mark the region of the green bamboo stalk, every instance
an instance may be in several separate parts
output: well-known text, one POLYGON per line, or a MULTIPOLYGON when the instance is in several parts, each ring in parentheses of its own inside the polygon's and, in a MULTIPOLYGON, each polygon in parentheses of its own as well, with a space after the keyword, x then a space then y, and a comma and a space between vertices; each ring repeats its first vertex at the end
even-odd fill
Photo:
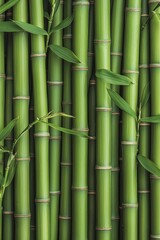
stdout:
MULTIPOLYGON (((96 240, 107 240, 111 239, 111 101, 106 88, 110 88, 109 84, 104 83, 101 79, 97 79, 96 90, 96 232, 96 240)), ((101 68, 106 69, 110 69, 110 12, 110 1, 99 0, 95 0, 95 54, 96 70, 101 68)))
MULTIPOLYGON (((62 134, 62 146, 61 167, 61 185, 60 206, 59 227, 59 240, 70 240, 71 238, 71 166, 72 162, 71 149, 71 136, 67 134, 62 134)), ((63 76, 64 81, 63 92, 63 112, 68 114, 71 115, 71 100, 72 102, 71 95, 71 64, 68 62, 64 61, 63 76)), ((70 27, 64 29, 64 37, 63 35, 64 43, 64 47, 71 49, 71 26, 68 26, 70 27)), ((70 0, 66 0, 64 3, 64 19, 72 15, 72 1, 70 0)), ((63 127, 67 128, 71 128, 71 119, 69 118, 64 118, 63 121, 63 127)))
POLYGON ((93 70, 94 60, 94 38, 93 40, 94 36, 94 0, 90 0, 89 18, 89 37, 88 54, 88 82, 91 79, 93 70))
MULTIPOLYGON (((137 189, 137 162, 136 158, 137 150, 137 143, 136 120, 127 113, 123 112, 122 121, 122 152, 123 162, 122 160, 123 168, 122 176, 123 186, 123 193, 122 197, 123 203, 122 202, 123 210, 123 228, 124 226, 123 235, 123 240, 129 240, 127 239, 133 240, 137 239, 138 208, 137 189)), ((123 96, 124 98, 135 112, 137 111, 138 89, 138 80, 139 48, 140 22, 141 4, 141 0, 128 0, 126 3, 125 29, 124 38, 124 51, 123 74, 131 78, 134 84, 129 85, 123 89, 123 96)))
MULTIPOLYGON (((160 39, 160 20, 159 22, 160 6, 156 9, 155 13, 152 13, 153 9, 156 7, 159 2, 160 1, 153 1, 149 0, 149 13, 154 15, 151 17, 150 22, 150 70, 151 92, 151 115, 156 115, 160 114, 160 107, 159 103, 160 99, 160 93, 159 95, 160 87, 159 77, 160 71, 160 47, 159 43, 160 39)), ((159 224, 158 224, 160 220, 160 207, 159 205, 160 197, 159 193, 160 189, 160 182, 158 177, 151 175, 150 174, 151 182, 151 226, 150 239, 152 239, 159 238, 160 234, 159 224)), ((160 162, 159 158, 160 150, 158 140, 160 136, 160 124, 158 123, 151 126, 151 158, 156 165, 160 168, 160 162)))
MULTIPOLYGON (((15 128, 15 138, 19 135, 28 124, 29 106, 29 92, 28 61, 28 34, 24 32, 20 33, 15 33, 13 37, 13 52, 14 74, 14 98, 13 96, 14 103, 14 117, 20 116, 18 122, 15 128)), ((30 239, 30 213, 29 190, 29 136, 27 132, 17 144, 17 152, 16 159, 18 164, 15 176, 15 190, 14 188, 15 196, 15 239, 19 240, 20 239, 30 239)), ((28 15, 27 0, 22 0, 16 4, 13 9, 13 19, 15 20, 27 22, 28 20, 28 15)))
MULTIPOLYGON (((112 240, 118 240, 119 238, 119 135, 120 137, 119 130, 119 122, 120 118, 119 116, 120 112, 117 106, 112 102, 112 150, 111 154, 112 158, 112 240)), ((116 73, 121 73, 122 56, 123 38, 123 34, 124 16, 124 10, 125 2, 124 0, 120 0, 118 1, 113 1, 112 11, 111 28, 111 41, 112 39, 111 48, 111 70, 116 73)), ((119 93, 120 89, 119 86, 112 85, 112 89, 118 93, 119 93)))
POLYGON ((95 99, 96 81, 94 80, 94 76, 93 76, 89 83, 89 96, 88 103, 89 127, 89 133, 90 139, 89 137, 88 156, 88 239, 90 240, 94 240, 96 236, 95 227, 95 218, 96 220, 95 207, 96 192, 95 190, 96 186, 95 179, 95 158, 96 154, 95 153, 96 146, 95 137, 96 133, 95 126, 95 99))
MULTIPOLYGON (((138 168, 138 192, 139 196, 138 197, 139 201, 138 224, 139 222, 138 233, 138 239, 144 239, 149 240, 150 225, 149 202, 149 177, 147 172, 143 167, 139 165, 138 168)), ((141 29, 140 51, 140 64, 139 69, 140 73, 139 78, 139 105, 141 101, 141 96, 143 95, 144 89, 146 89, 147 84, 149 84, 149 46, 149 26, 148 23, 142 31, 141 29)), ((140 154, 149 158, 150 154, 150 128, 149 124, 140 123, 139 142, 139 152, 140 154)), ((143 0, 142 2, 141 21, 141 25, 142 27, 148 18, 148 2, 147 0, 143 0)), ((150 116, 150 110, 149 101, 142 109, 141 113, 142 117, 150 116)))
MULTIPOLYGON (((36 200, 35 198, 36 206, 36 240, 50 240, 50 225, 49 202, 49 165, 48 154, 49 138, 48 128, 46 124, 37 124, 35 128, 35 157, 36 179, 36 200)), ((46 56, 45 49, 44 36, 38 35, 31 35, 31 49, 33 82, 34 100, 34 111, 35 117, 40 117, 46 115, 48 111, 46 79, 46 56)), ((37 0, 29 0, 31 23, 42 28, 44 27, 43 8, 43 1, 37 0)))
MULTIPOLYGON (((50 213, 51 233, 50 240, 56 240, 58 236, 58 227, 59 205, 60 183, 60 163, 61 141, 61 134, 58 130, 51 129, 50 132, 50 197, 51 201, 50 206, 50 213)), ((60 58, 50 51, 48 59, 48 84, 49 106, 49 111, 61 112, 62 94, 62 83, 63 85, 62 78, 62 59, 60 58)), ((56 26, 62 21, 63 17, 63 6, 61 2, 55 15, 54 16, 52 27, 56 26)), ((62 31, 57 31, 51 35, 50 44, 62 45, 62 31)), ((50 120, 51 122, 58 126, 62 125, 61 124, 61 120, 60 116, 50 120)))
MULTIPOLYGON (((73 94, 72 92, 73 108, 73 116, 75 117, 73 120, 73 128, 81 132, 88 132, 87 115, 87 104, 88 72, 87 57, 88 59, 88 36, 89 14, 89 1, 80 0, 73 1, 73 11, 74 15, 73 28, 73 50, 80 60, 81 64, 73 66, 72 84, 73 94)), ((72 239, 83 240, 87 240, 87 193, 88 195, 87 173, 88 141, 87 139, 74 136, 73 139, 73 150, 72 185, 72 239)))
MULTIPOLYGON (((7 51, 6 70, 6 91, 5 96, 6 94, 5 107, 6 111, 5 112, 5 125, 7 125, 13 118, 13 106, 12 102, 13 92, 13 58, 12 54, 13 50, 13 43, 12 34, 8 34, 7 39, 7 51)), ((9 240, 13 240, 14 236, 14 229, 13 222, 14 224, 13 211, 13 207, 14 209, 13 202, 13 182, 6 190, 4 195, 3 206, 3 239, 9 240)), ((5 145, 10 149, 11 149, 13 140, 13 134, 11 133, 7 138, 5 141, 5 145)), ((11 12, 7 12, 7 16, 11 16, 11 12)))

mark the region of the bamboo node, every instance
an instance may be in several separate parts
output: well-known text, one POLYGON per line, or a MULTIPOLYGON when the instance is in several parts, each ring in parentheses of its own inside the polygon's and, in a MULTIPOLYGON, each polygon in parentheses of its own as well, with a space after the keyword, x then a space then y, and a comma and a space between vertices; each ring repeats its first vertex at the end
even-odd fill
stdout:
POLYGON ((47 81, 47 84, 50 86, 58 86, 61 85, 59 86, 63 85, 63 82, 53 81, 47 81))
POLYGON ((5 19, 5 14, 0 14, 0 19, 3 20, 5 19))
POLYGON ((88 139, 92 141, 95 141, 96 139, 96 137, 94 136, 89 136, 88 139))
POLYGON ((94 54, 94 52, 88 52, 88 56, 93 56, 94 54))
POLYGON ((91 4, 87 1, 82 1, 84 2, 80 1, 76 1, 75 3, 74 1, 72 5, 75 6, 89 6, 91 4))
POLYGON ((75 66, 77 67, 73 66, 72 69, 74 71, 88 71, 88 68, 86 67, 81 67, 75 66))
POLYGON ((64 101, 63 100, 62 105, 73 105, 71 104, 73 103, 64 101))
POLYGON ((60 195, 62 193, 59 191, 50 191, 50 193, 49 191, 50 195, 60 195))
POLYGON ((150 174, 150 179, 155 179, 160 180, 160 177, 156 176, 152 174, 150 174))
POLYGON ((111 43, 111 40, 109 39, 95 39, 94 42, 96 44, 102 43, 106 44, 111 43))
POLYGON ((149 17, 149 14, 145 13, 143 13, 142 12, 141 17, 149 17))
POLYGON ((32 225, 31 224, 31 228, 30 226, 31 230, 35 230, 36 228, 36 226, 32 225))
POLYGON ((89 83, 91 85, 96 85, 96 80, 90 80, 89 83))
POLYGON ((68 162, 60 162, 60 165, 63 166, 72 166, 72 163, 68 162))
POLYGON ((153 239, 160 239, 160 235, 151 235, 149 236, 153 239))
POLYGON ((150 126, 152 124, 148 123, 143 123, 145 122, 138 124, 143 127, 144 126, 150 126))
POLYGON ((90 1, 90 5, 94 5, 96 3, 94 1, 90 1))
POLYGON ((34 53, 30 55, 32 57, 30 58, 39 57, 46 57, 46 53, 34 53))
POLYGON ((5 78, 6 76, 3 72, 1 75, 0 73, 0 78, 5 78))
POLYGON ((72 34, 65 34, 63 37, 63 39, 72 39, 72 34))
POLYGON ((69 216, 59 216, 59 219, 62 220, 71 220, 71 217, 69 216))
POLYGON ((120 168, 112 168, 112 172, 119 172, 120 170, 120 168))
POLYGON ((100 107, 96 107, 96 111, 99 112, 111 112, 112 110, 112 108, 100 107))
POLYGON ((86 187, 73 187, 72 185, 72 190, 75 191, 88 191, 88 188, 86 187))
POLYGON ((120 112, 112 112, 112 115, 120 115, 120 112))
POLYGON ((61 136, 50 136, 49 139, 52 140, 61 140, 61 136))
POLYGON ((96 227, 96 231, 111 231, 113 229, 110 227, 106 227, 108 228, 104 227, 105 228, 96 227))
POLYGON ((87 128, 83 128, 85 129, 79 128, 73 128, 71 129, 76 131, 83 132, 88 132, 90 130, 87 128))
POLYGON ((91 195, 96 195, 96 191, 88 191, 88 194, 91 195))
POLYGON ((149 67, 149 65, 147 64, 141 64, 140 66, 139 64, 139 69, 148 69, 149 67))
POLYGON ((121 144, 124 145, 137 145, 137 142, 135 141, 121 141, 121 144))
POLYGON ((128 12, 141 12, 141 9, 139 8, 125 8, 125 11, 128 12))
POLYGON ((29 214, 14 214, 14 218, 30 218, 31 216, 30 212, 29 214))
POLYGON ((148 66, 151 68, 160 68, 160 64, 158 63, 153 63, 148 66))
POLYGON ((47 132, 39 132, 38 134, 38 132, 34 134, 34 137, 48 137, 46 138, 50 137, 50 134, 47 132))
POLYGON ((154 3, 159 3, 160 1, 160 0, 149 0, 148 4, 149 2, 149 4, 154 3))
POLYGON ((138 208, 138 204, 136 202, 135 204, 129 203, 122 203, 122 208, 138 208))
POLYGON ((111 170, 112 168, 112 166, 102 166, 96 165, 95 168, 97 170, 111 170))
POLYGON ((13 141, 14 138, 12 137, 6 137, 5 140, 8 141, 13 141))
POLYGON ((7 17, 12 17, 12 15, 13 15, 11 11, 8 11, 6 14, 7 17))
POLYGON ((111 56, 117 56, 122 57, 123 55, 123 53, 119 52, 111 52, 111 56))
POLYGON ((12 211, 3 211, 3 214, 6 215, 13 215, 15 213, 12 211))
POLYGON ((15 100, 30 100, 30 97, 28 96, 16 96, 11 99, 15 100))
POLYGON ((13 80, 13 77, 11 76, 6 76, 6 80, 13 80))
POLYGON ((49 203, 50 202, 50 198, 45 198, 47 199, 43 198, 45 199, 41 198, 36 198, 35 201, 35 203, 49 203))
POLYGON ((146 193, 150 193, 150 191, 148 190, 139 190, 138 193, 145 194, 146 193))
POLYGON ((30 161, 30 158, 28 157, 23 157, 19 158, 16 158, 16 161, 30 161))
POLYGON ((120 219, 120 217, 119 216, 115 217, 117 216, 112 216, 111 220, 112 219, 114 221, 119 221, 120 219))
POLYGON ((122 73, 123 71, 123 74, 139 74, 139 71, 133 70, 129 70, 123 69, 122 73))

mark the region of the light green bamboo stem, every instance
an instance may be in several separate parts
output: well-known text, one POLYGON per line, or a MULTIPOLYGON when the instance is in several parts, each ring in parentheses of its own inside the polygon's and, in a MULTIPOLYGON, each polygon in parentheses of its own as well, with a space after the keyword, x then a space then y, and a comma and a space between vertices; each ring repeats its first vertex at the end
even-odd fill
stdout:
MULTIPOLYGON (((149 10, 150 14, 153 14, 153 15, 150 21, 150 70, 151 92, 151 115, 159 115, 160 113, 160 107, 159 103, 160 99, 160 84, 159 80, 160 72, 160 47, 159 43, 160 39, 160 20, 159 22, 160 7, 158 7, 154 13, 152 13, 152 10, 156 7, 159 2, 160 1, 149 1, 149 10)), ((160 181, 158 177, 151 175, 150 174, 151 188, 151 225, 150 240, 154 239, 159 238, 160 234, 159 222, 160 220, 160 204, 159 206, 160 196, 159 192, 160 190, 160 181)), ((151 127, 151 158, 156 165, 160 168, 160 162, 159 158, 160 150, 159 144, 160 130, 160 125, 158 122, 157 124, 153 124, 151 127)))
MULTIPOLYGON (((50 240, 56 240, 58 237, 58 226, 59 206, 60 184, 60 166, 61 138, 61 134, 58 130, 51 129, 50 132, 50 200, 51 198, 50 211, 51 233, 50 240)), ((61 112, 62 94, 62 60, 60 58, 50 51, 48 59, 48 83, 49 105, 49 111, 61 112)), ((63 15, 63 6, 61 2, 55 15, 54 15, 52 27, 56 26, 62 21, 63 15)), ((62 31, 58 31, 53 33, 50 40, 50 44, 62 45, 62 31)), ((61 117, 57 117, 51 120, 51 122, 58 126, 62 125, 61 124, 61 117)))
MULTIPOLYGON (((120 138, 119 129, 119 120, 120 120, 119 116, 120 112, 117 106, 112 102, 112 154, 111 152, 112 158, 112 240, 118 240, 119 238, 119 183, 119 136, 120 138)), ((113 1, 112 10, 112 16, 111 23, 112 21, 111 30, 111 41, 112 39, 111 46, 111 70, 116 73, 121 73, 122 55, 123 40, 124 16, 124 9, 125 1, 123 0, 119 0, 121 1, 113 1)), ((119 93, 120 88, 117 86, 113 85, 112 88, 115 91, 119 93)))
MULTIPOLYGON (((50 240, 50 225, 49 202, 49 166, 48 153, 49 137, 48 128, 46 124, 38 124, 35 128, 35 156, 36 178, 36 200, 35 198, 36 206, 36 240, 50 240)), ((44 36, 36 35, 31 35, 31 46, 32 68, 33 80, 34 102, 34 109, 35 117, 40 117, 46 115, 48 111, 47 95, 46 78, 46 62, 45 58, 46 56, 45 49, 44 36)), ((43 8, 43 0, 29 0, 31 23, 42 28, 44 27, 43 8)))
MULTIPOLYGON (((19 135, 28 124, 29 106, 29 92, 28 61, 28 34, 24 32, 19 33, 14 33, 13 42, 13 52, 14 74, 14 98, 13 96, 14 104, 14 115, 15 117, 19 116, 19 119, 15 128, 15 138, 19 135)), ((15 212, 15 239, 20 240, 20 239, 29 240, 30 238, 30 213, 29 190, 29 136, 27 132, 17 144, 17 154, 16 156, 17 164, 18 162, 15 177, 15 212)), ((28 9, 27 5, 28 3, 26 0, 22 0, 16 4, 13 9, 13 19, 15 20, 27 22, 28 20, 28 9)))
POLYGON ((88 82, 91 79, 93 70, 94 60, 94 0, 90 0, 89 17, 89 36, 88 53, 88 82))
MULTIPOLYGON (((110 86, 99 79, 97 79, 96 86, 96 232, 96 240, 111 240, 111 101, 106 88, 109 88, 110 86)), ((110 41, 111 43, 110 34, 110 1, 99 0, 95 0, 95 54, 96 70, 102 68, 106 69, 110 69, 110 41)))
MULTIPOLYGON (((140 165, 138 167, 138 178, 139 208, 138 221, 139 225, 138 230, 138 239, 144 239, 149 240, 150 225, 149 202, 149 176, 146 170, 140 165)), ((144 30, 142 27, 148 18, 148 2, 147 0, 143 0, 142 2, 141 23, 141 30, 140 53, 140 64, 139 69, 140 73, 139 78, 139 104, 144 90, 149 82, 149 24, 145 25, 145 26, 144 30)), ((149 124, 146 124, 142 123, 141 125, 140 123, 139 142, 139 152, 140 154, 149 158, 150 156, 150 128, 149 124)), ((149 101, 142 109, 141 113, 142 117, 149 116, 150 116, 150 108, 149 101)))
MULTIPOLYGON (((123 190, 122 196, 123 204, 122 202, 123 212, 123 228, 124 226, 123 235, 123 240, 136 240, 138 235, 137 234, 138 212, 137 186, 137 161, 136 157, 137 151, 136 120, 125 112, 123 112, 123 116, 122 121, 123 124, 122 129, 122 153, 123 161, 122 159, 123 168, 122 166, 123 172, 122 171, 123 190)), ((141 0, 128 0, 126 3, 125 22, 124 45, 123 74, 131 78, 134 84, 128 86, 123 88, 123 97, 129 104, 134 111, 137 112, 138 88, 138 75, 139 71, 138 67, 139 63, 139 44, 140 26, 141 0)))
MULTIPOLYGON (((71 136, 67 134, 62 134, 62 147, 61 168, 61 185, 60 206, 59 227, 59 240, 70 240, 71 238, 71 166, 72 162, 71 149, 71 136)), ((71 64, 65 61, 63 71, 64 69, 63 76, 64 81, 63 90, 63 112, 71 115, 71 100, 72 102, 71 95, 71 64)), ((64 47, 71 49, 71 26, 68 26, 70 27, 64 29, 64 33, 63 37, 64 41, 64 47)), ((72 0, 68 0, 64 2, 64 19, 72 15, 72 0)), ((63 127, 70 128, 71 128, 71 119, 69 118, 64 118, 63 121, 63 127)))
MULTIPOLYGON (((73 66, 72 70, 73 70, 72 80, 73 114, 71 114, 75 117, 73 120, 73 128, 81 132, 88 132, 87 117, 87 96, 88 78, 87 80, 88 68, 87 62, 88 56, 88 36, 89 14, 89 1, 80 0, 73 1, 73 12, 74 16, 73 27, 73 50, 80 60, 81 64, 73 66)), ((72 184, 72 239, 83 240, 87 240, 87 197, 88 191, 87 176, 88 144, 88 140, 84 138, 73 136, 73 151, 72 184)))

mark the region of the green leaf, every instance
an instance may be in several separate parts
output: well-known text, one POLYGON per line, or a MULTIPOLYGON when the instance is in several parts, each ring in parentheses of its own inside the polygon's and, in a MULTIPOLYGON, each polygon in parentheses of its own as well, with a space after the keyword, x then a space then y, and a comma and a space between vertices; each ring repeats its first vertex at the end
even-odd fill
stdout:
POLYGON ((4 13, 4 12, 12 7, 18 2, 20 1, 18 0, 9 0, 9 1, 0 6, 0 14, 4 13))
POLYGON ((53 44, 51 45, 49 45, 50 50, 54 53, 59 57, 69 62, 74 63, 80 63, 80 61, 76 55, 69 49, 64 47, 53 44))
POLYGON ((16 121, 19 119, 17 118, 14 119, 8 123, 8 124, 5 128, 0 131, 0 141, 4 140, 10 133, 14 127, 16 123, 16 121))
POLYGON ((143 108, 146 104, 148 101, 150 96, 150 92, 149 83, 148 83, 144 86, 140 100, 141 108, 143 108))
POLYGON ((58 8, 60 4, 60 0, 55 0, 55 4, 54 13, 55 14, 58 9, 58 8))
POLYGON ((134 111, 130 106, 119 94, 114 91, 110 89, 107 89, 109 94, 111 98, 114 102, 119 108, 127 113, 134 118, 137 119, 136 113, 134 111))
POLYGON ((157 9, 160 5, 160 3, 158 3, 152 11, 149 16, 145 22, 142 26, 142 31, 144 29, 146 25, 150 22, 152 18, 157 12, 156 11, 157 9))
POLYGON ((71 24, 73 20, 73 16, 69 16, 71 17, 68 17, 65 19, 59 24, 53 28, 52 29, 50 33, 48 34, 51 34, 56 31, 59 30, 61 30, 67 27, 71 24))
POLYGON ((16 24, 11 21, 3 21, 5 22, 1 22, 0 25, 0 32, 20 32, 23 30, 21 28, 16 25, 16 24))
POLYGON ((40 35, 48 35, 48 33, 43 29, 37 26, 24 22, 12 20, 15 24, 23 30, 30 33, 40 35))
POLYGON ((4 177, 0 171, 0 188, 3 186, 4 182, 4 177))
POLYGON ((100 69, 96 71, 96 77, 99 78, 103 79, 106 83, 117 85, 128 85, 132 83, 131 79, 125 76, 118 74, 114 73, 111 71, 104 69, 100 69))
POLYGON ((46 11, 44 11, 44 16, 48 21, 49 19, 49 13, 46 11))
POLYGON ((139 120, 142 122, 155 123, 160 123, 160 115, 154 115, 156 116, 144 117, 139 120))
POLYGON ((137 156, 138 160, 143 167, 148 171, 154 175, 155 175, 159 177, 160 177, 160 170, 156 164, 154 162, 147 158, 141 155, 139 155, 137 156))
POLYGON ((15 160, 15 155, 14 158, 13 158, 9 168, 9 170, 7 178, 6 185, 4 186, 8 187, 11 183, 14 177, 16 170, 16 168, 17 164, 15 160))

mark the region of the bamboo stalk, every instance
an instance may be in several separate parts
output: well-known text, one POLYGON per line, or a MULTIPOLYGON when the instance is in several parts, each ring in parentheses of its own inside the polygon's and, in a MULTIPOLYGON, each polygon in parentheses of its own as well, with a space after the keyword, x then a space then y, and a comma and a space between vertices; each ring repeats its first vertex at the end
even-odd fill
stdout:
MULTIPOLYGON (((137 150, 137 145, 136 120, 127 113, 123 112, 122 121, 123 124, 122 129, 122 152, 123 162, 122 160, 123 168, 122 178, 123 184, 123 194, 122 198, 123 202, 123 227, 124 225, 123 238, 124 240, 133 239, 137 239, 138 208, 137 189, 137 162, 136 158, 137 150)), ((128 0, 126 3, 125 29, 124 40, 124 49, 123 74, 131 78, 134 84, 124 87, 123 92, 123 96, 124 98, 135 112, 137 111, 138 78, 139 50, 140 21, 141 4, 141 0, 130 1, 128 0)))
MULTIPOLYGON (((29 106, 29 92, 28 61, 28 37, 27 33, 23 32, 21 33, 14 33, 13 40, 13 51, 14 73, 14 98, 13 96, 14 104, 14 117, 20 116, 18 122, 15 128, 15 138, 19 135, 28 124, 29 106)), ((17 240, 22 239, 30 239, 30 213, 29 190, 29 136, 27 132, 17 144, 17 152, 16 159, 18 164, 15 176, 15 209, 14 213, 15 221, 15 237, 17 240), (25 193, 23 192, 25 188, 25 193)), ((14 6, 13 11, 13 19, 15 20, 27 22, 28 20, 28 15, 27 0, 22 0, 14 6)))
MULTIPOLYGON (((157 8, 155 13, 152 13, 152 10, 156 7, 159 2, 160 1, 149 1, 149 13, 154 15, 153 16, 150 21, 150 70, 151 92, 151 115, 156 115, 160 114, 160 108, 159 104, 160 98, 160 93, 159 95, 160 87, 159 77, 160 71, 160 48, 159 44, 160 34, 160 23, 159 19, 160 7, 157 8)), ((152 239, 159 238, 160 234, 159 224, 158 223, 160 220, 160 207, 158 203, 159 203, 160 199, 159 193, 160 187, 160 182, 158 177, 151 175, 150 174, 151 188, 151 226, 150 239, 152 239)), ((152 159, 154 163, 156 163, 158 167, 160 167, 160 163, 159 158, 160 150, 158 140, 160 136, 160 125, 158 122, 157 124, 153 124, 151 127, 151 159, 152 159)))
MULTIPOLYGON (((139 197, 138 195, 139 203, 139 211, 138 215, 139 221, 138 220, 139 225, 138 230, 138 238, 141 239, 149 239, 150 226, 150 222, 149 203, 150 202, 149 195, 149 177, 147 172, 143 167, 139 165, 138 168, 138 191, 139 197)), ((139 104, 144 90, 149 82, 149 47, 148 49, 149 43, 149 25, 147 24, 143 30, 141 30, 140 51, 140 64, 139 69, 140 73, 139 78, 139 104)), ((150 154, 150 128, 149 124, 140 124, 139 141, 139 152, 140 154, 149 158, 150 154)), ((141 29, 143 28, 142 27, 148 18, 148 2, 147 0, 143 0, 142 2, 141 23, 141 29)), ((149 101, 142 109, 141 113, 142 117, 145 117, 150 115, 150 106, 149 101)))
MULTIPOLYGON (((111 154, 112 158, 112 239, 115 240, 119 238, 119 185, 119 140, 120 136, 119 131, 120 112, 117 106, 112 102, 112 150, 111 154)), ((121 73, 122 57, 123 38, 124 18, 124 10, 125 2, 126 1, 123 0, 119 1, 113 1, 112 11, 111 28, 111 37, 112 41, 111 46, 111 70, 116 73, 121 73)), ((119 93, 120 89, 119 86, 113 85, 112 88, 115 91, 119 93)))
POLYGON ((94 0, 90 0, 89 17, 89 36, 88 53, 88 82, 91 79, 93 70, 94 62, 94 0))
MULTIPOLYGON (((36 200, 35 198, 36 206, 36 240, 50 240, 50 229, 49 198, 49 166, 48 153, 49 137, 48 128, 46 124, 37 124, 35 128, 35 156, 36 178, 36 200)), ((46 78, 46 56, 45 49, 44 36, 38 35, 31 35, 31 50, 33 82, 34 100, 34 107, 35 117, 40 117, 46 115, 48 111, 47 95, 46 78)), ((30 15, 31 23, 42 28, 44 27, 43 8, 43 1, 35 0, 34 1, 30 0, 29 2, 30 10, 30 15)))
MULTIPOLYGON (((62 240, 70 240, 71 238, 71 169, 72 165, 71 146, 71 136, 67 134, 63 133, 65 134, 62 134, 62 146, 61 169, 61 186, 60 205, 59 228, 59 239, 62 240)), ((64 61, 63 74, 64 83, 63 90, 63 103, 62 101, 63 112, 68 114, 71 115, 71 100, 72 102, 71 95, 71 64, 68 62, 64 61)), ((64 33, 63 37, 64 47, 71 49, 71 26, 68 26, 70 27, 64 29, 64 33)), ((68 0, 64 2, 64 19, 72 15, 72 0, 68 0)), ((71 119, 69 118, 64 118, 63 121, 63 127, 70 128, 71 128, 71 119)))
MULTIPOLYGON (((59 206, 60 184, 60 163, 61 141, 61 134, 58 130, 51 129, 50 132, 50 197, 51 201, 50 205, 50 209, 51 237, 50 235, 51 240, 56 240, 58 236, 58 226, 59 206)), ((61 112, 62 92, 62 59, 60 58, 50 51, 48 59, 48 84, 49 106, 49 111, 61 112)), ((53 21, 53 27, 57 25, 62 21, 63 17, 63 6, 61 2, 55 15, 53 21)), ((57 31, 51 35, 50 44, 62 45, 62 31, 57 31)), ((56 117, 56 118, 49 120, 53 123, 58 126, 62 125, 61 124, 61 117, 56 117)))
MULTIPOLYGON (((73 73, 72 77, 72 87, 73 91, 72 95, 73 105, 73 114, 71 114, 75 117, 73 120, 73 128, 81 132, 88 132, 87 117, 87 104, 88 70, 87 57, 88 59, 88 42, 89 8, 89 1, 80 0, 73 1, 73 11, 74 15, 73 28, 73 40, 72 44, 74 53, 80 58, 81 64, 77 65, 74 65, 72 69, 73 73)), ((88 188, 87 179, 87 169, 88 141, 87 139, 74 136, 73 139, 73 156, 72 179, 72 239, 87 240, 87 192, 88 188)))
MULTIPOLYGON (((96 240, 106 240, 111 239, 111 101, 106 88, 110 88, 109 84, 104 83, 101 79, 97 79, 96 88, 96 240)), ((102 68, 106 69, 110 69, 110 12, 110 1, 99 0, 95 0, 95 54, 96 70, 102 68)))

